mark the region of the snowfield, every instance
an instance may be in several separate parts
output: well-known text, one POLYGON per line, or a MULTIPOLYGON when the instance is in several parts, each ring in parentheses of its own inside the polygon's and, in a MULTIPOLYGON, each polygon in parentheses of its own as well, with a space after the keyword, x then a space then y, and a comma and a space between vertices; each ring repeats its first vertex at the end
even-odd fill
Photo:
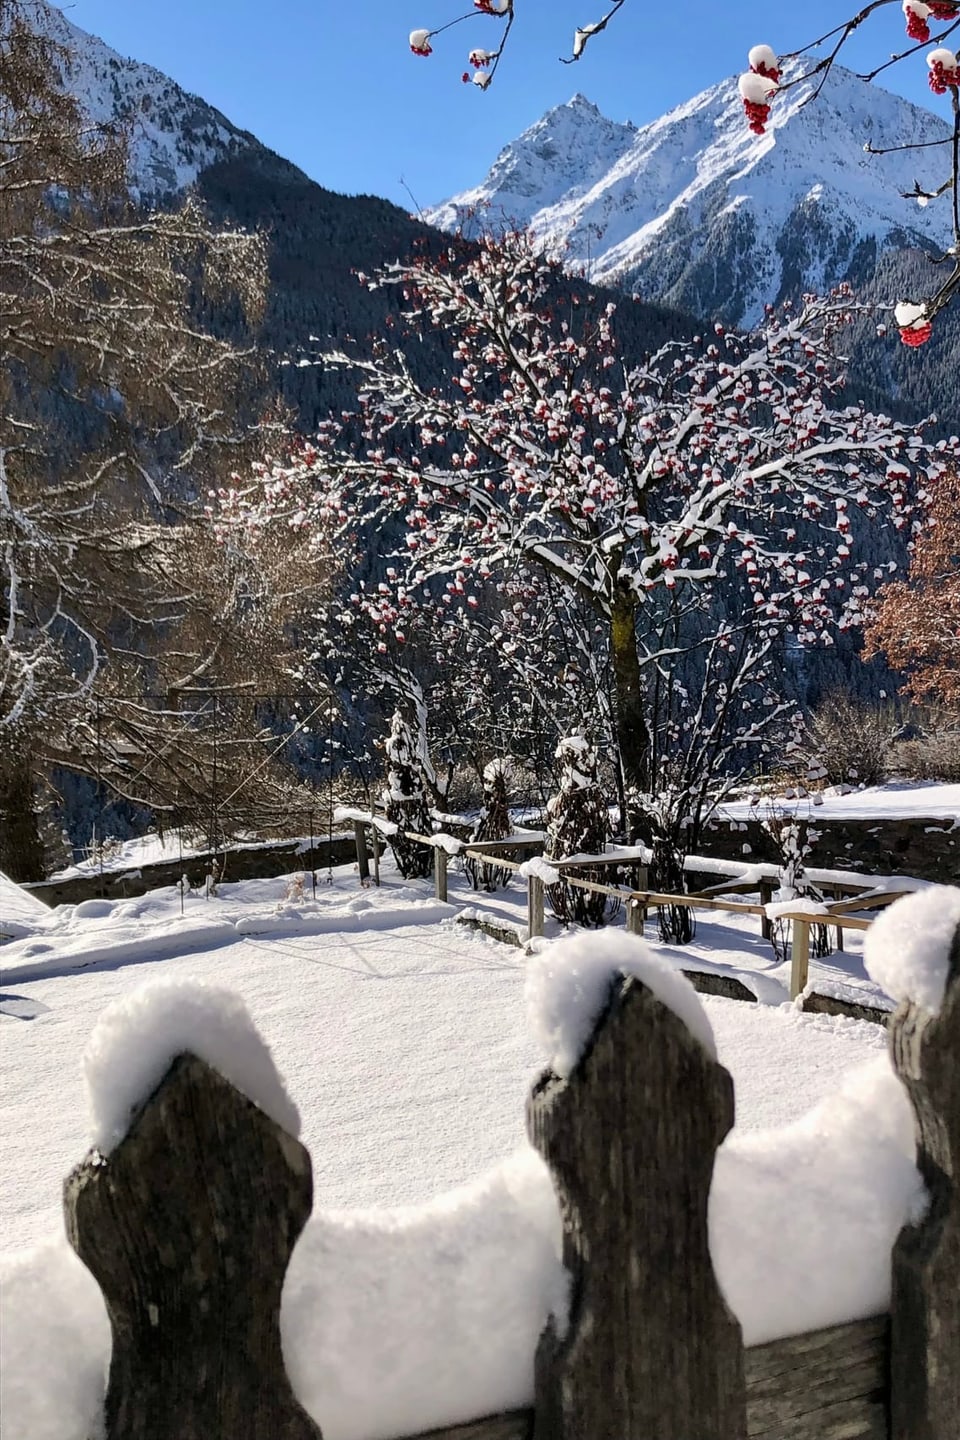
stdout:
MULTIPOLYGON (((524 1102, 533 1077, 556 1048, 557 1025, 581 986, 578 955, 597 954, 603 936, 550 943, 532 957, 455 924, 455 913, 470 904, 522 926, 523 890, 477 897, 451 864, 451 904, 436 903, 427 882, 405 884, 389 872, 381 890, 363 889, 349 866, 303 901, 289 902, 282 878, 225 885, 213 899, 165 889, 136 900, 94 901, 32 917, 32 931, 1 949, 2 1127, 3 1436, 8 1440, 85 1440, 97 1423, 110 1337, 99 1291, 62 1240, 61 1182, 91 1141, 121 1131, 129 1087, 150 1086, 131 1058, 147 1043, 151 1002, 128 998, 147 981, 205 982, 238 996, 271 1053, 290 1101, 258 1065, 275 1114, 292 1100, 314 1163, 315 1210, 290 1266, 282 1320, 287 1364, 299 1396, 331 1440, 376 1440, 529 1402, 535 1342, 547 1314, 566 1304, 557 1213, 548 1174, 524 1136, 524 1102), (97 1021, 114 1002, 124 1002, 88 1058, 92 1100, 83 1090, 84 1054, 97 1021), (529 970, 539 1018, 529 1024, 524 996, 529 970)), ((718 1275, 750 1343, 880 1311, 889 1301, 889 1249, 903 1221, 922 1204, 909 1105, 888 1061, 886 1034, 876 1024, 798 1012, 786 999, 787 976, 756 933, 756 918, 718 914, 683 951, 650 942, 659 969, 723 967, 753 987, 760 1004, 696 996, 678 976, 665 975, 663 994, 709 1032, 736 1085, 737 1125, 719 1153, 711 1204, 711 1241, 718 1275)), ((865 972, 859 946, 811 966, 817 988, 843 984, 869 1003, 890 1005, 865 972)), ((177 1048, 176 1005, 164 1010, 162 1043, 177 1048)), ((627 938, 617 931, 614 954, 596 963, 616 964, 627 938)))

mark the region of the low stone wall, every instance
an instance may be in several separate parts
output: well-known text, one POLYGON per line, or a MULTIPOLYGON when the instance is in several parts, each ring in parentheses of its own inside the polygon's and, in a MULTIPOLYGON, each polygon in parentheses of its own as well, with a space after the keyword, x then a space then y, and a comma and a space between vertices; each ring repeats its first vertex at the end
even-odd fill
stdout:
MULTIPOLYGON (((141 895, 153 890, 176 884, 185 872, 196 889, 202 887, 214 857, 211 851, 124 871, 107 870, 103 873, 37 882, 22 887, 49 905, 75 904, 91 898, 118 898, 141 895)), ((299 871, 320 870, 349 863, 357 858, 353 835, 316 842, 312 850, 308 847, 301 850, 298 840, 268 843, 220 852, 216 858, 225 865, 221 879, 224 883, 255 878, 267 878, 299 871)))
MULTIPOLYGON (((821 832, 807 863, 811 868, 844 869, 879 875, 907 875, 938 883, 960 885, 960 816, 957 822, 926 817, 890 820, 849 820, 821 819, 814 810, 810 825, 821 832)), ((776 862, 777 858, 772 842, 757 820, 741 822, 714 821, 706 827, 701 847, 703 853, 723 859, 776 862)))

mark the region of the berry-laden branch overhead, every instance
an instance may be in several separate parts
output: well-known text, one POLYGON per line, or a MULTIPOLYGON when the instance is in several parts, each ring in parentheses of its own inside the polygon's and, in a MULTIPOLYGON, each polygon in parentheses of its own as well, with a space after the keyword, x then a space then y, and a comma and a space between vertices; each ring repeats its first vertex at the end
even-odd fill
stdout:
MULTIPOLYGON (((914 58, 931 43, 935 46, 925 55, 930 89, 936 97, 949 97, 953 119, 952 132, 939 141, 890 147, 898 151, 944 147, 947 172, 942 183, 930 191, 917 184, 906 196, 924 205, 949 196, 952 207, 953 242, 937 261, 949 269, 933 295, 918 299, 900 299, 892 308, 903 344, 915 349, 932 338, 934 318, 960 294, 960 68, 960 55, 945 43, 960 33, 960 0, 874 0, 848 19, 796 51, 779 56, 767 45, 757 45, 748 53, 749 70, 740 77, 739 88, 748 125, 754 134, 764 136, 776 97, 802 84, 816 83, 801 104, 816 102, 849 39, 887 5, 899 3, 904 16, 907 37, 912 43, 858 76, 868 83, 895 65, 914 58)), ((869 154, 890 153, 873 146, 868 139, 863 148, 869 154)))
MULTIPOLYGON (((515 18, 515 0, 474 0, 474 9, 435 29, 417 28, 410 32, 409 43, 412 54, 428 58, 433 52, 432 41, 435 36, 480 14, 505 21, 496 49, 472 48, 467 57, 468 68, 461 76, 464 83, 472 83, 482 90, 486 90, 492 81, 508 40, 515 18)), ((614 0, 608 10, 598 19, 576 28, 569 55, 560 57, 564 64, 574 63, 580 59, 592 37, 603 31, 627 0, 614 0)))
MULTIPOLYGON (((948 98, 952 109, 953 131, 941 141, 891 147, 906 150, 942 146, 945 150, 945 180, 934 189, 925 191, 918 183, 906 196, 924 205, 941 199, 952 206, 953 243, 935 261, 947 270, 938 288, 928 297, 900 299, 891 307, 903 344, 916 349, 932 337, 934 318, 960 294, 960 70, 960 0, 872 0, 858 11, 796 51, 779 56, 769 45, 757 45, 749 52, 749 69, 740 79, 739 88, 750 130, 758 136, 765 135, 776 97, 801 84, 815 82, 803 105, 817 99, 848 41, 883 9, 897 3, 902 10, 909 44, 887 56, 858 77, 869 83, 895 65, 915 58, 929 45, 933 46, 926 55, 929 84, 934 96, 948 98)), ((474 8, 436 29, 417 28, 410 33, 409 42, 414 55, 431 56, 434 37, 480 14, 503 22, 495 48, 475 47, 469 51, 462 79, 482 90, 488 89, 500 64, 514 24, 516 0, 474 0, 474 8)), ((604 15, 575 29, 572 47, 562 63, 572 63, 580 59, 591 39, 606 29, 627 0, 613 0, 604 15)), ((888 153, 875 148, 867 139, 863 149, 869 154, 888 153)))

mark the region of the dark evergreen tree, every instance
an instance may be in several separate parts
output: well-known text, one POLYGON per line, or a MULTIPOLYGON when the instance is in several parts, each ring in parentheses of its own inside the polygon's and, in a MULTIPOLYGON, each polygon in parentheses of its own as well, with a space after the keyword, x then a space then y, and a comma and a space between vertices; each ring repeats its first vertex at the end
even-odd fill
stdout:
POLYGON ((405 830, 428 835, 433 829, 422 770, 413 733, 399 709, 393 716, 389 735, 385 745, 386 761, 386 785, 382 797, 387 820, 398 826, 398 832, 389 838, 401 875, 405 878, 421 878, 429 875, 431 868, 431 851, 423 845, 405 838, 405 830))
MULTIPOLYGON (((509 811, 507 786, 512 773, 510 760, 496 759, 488 764, 483 771, 483 808, 470 836, 471 842, 493 841, 503 839, 512 834, 513 824, 509 811)), ((501 866, 473 860, 467 862, 467 867, 474 889, 489 891, 497 890, 508 882, 511 872, 501 866)))
MULTIPOLYGON (((556 757, 562 767, 558 793, 549 801, 546 851, 547 859, 558 860, 577 855, 600 855, 605 850, 609 821, 607 802, 598 780, 598 758, 596 749, 582 734, 563 738, 557 748, 556 757)), ((549 887, 547 892, 555 914, 565 922, 594 927, 602 925, 606 909, 606 896, 569 886, 564 879, 549 887)))

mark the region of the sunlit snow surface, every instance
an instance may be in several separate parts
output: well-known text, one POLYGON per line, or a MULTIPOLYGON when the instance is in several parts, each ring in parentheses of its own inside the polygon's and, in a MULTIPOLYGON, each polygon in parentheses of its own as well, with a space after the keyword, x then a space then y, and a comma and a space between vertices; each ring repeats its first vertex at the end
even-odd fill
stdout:
MULTIPOLYGON (((263 1036, 301 1114, 315 1176, 315 1211, 291 1264, 282 1319, 287 1362, 298 1392, 330 1440, 364 1440, 446 1424, 530 1400, 535 1342, 547 1311, 564 1307, 565 1279, 557 1257, 557 1215, 548 1176, 524 1138, 524 1099, 545 1054, 524 1017, 525 955, 454 925, 455 910, 469 902, 521 926, 525 899, 520 889, 476 897, 451 866, 451 906, 432 900, 429 884, 407 885, 389 874, 382 890, 363 889, 349 866, 303 901, 286 902, 283 879, 225 885, 217 898, 182 898, 173 888, 138 899, 61 908, 29 937, 3 947, 3 994, 20 999, 24 1018, 2 1013, 2 1216, 5 1247, 47 1244, 3 1261, 3 1436, 86 1440, 110 1346, 102 1304, 91 1281, 58 1241, 62 1177, 83 1155, 91 1134, 82 1084, 82 1056, 105 1007, 153 979, 203 981, 237 992, 263 1036)), ((764 1004, 700 997, 720 1057, 735 1079, 738 1126, 721 1150, 711 1202, 711 1241, 718 1274, 750 1341, 875 1312, 888 1302, 890 1244, 919 1199, 909 1106, 889 1066, 883 1029, 863 1022, 799 1013, 785 1001, 787 976, 758 937, 756 919, 721 915, 701 924, 695 944, 680 951, 651 943, 662 963, 721 967, 746 979, 764 1004)), ((879 1000, 856 949, 813 965, 814 981, 846 983, 865 999, 879 1000)))

